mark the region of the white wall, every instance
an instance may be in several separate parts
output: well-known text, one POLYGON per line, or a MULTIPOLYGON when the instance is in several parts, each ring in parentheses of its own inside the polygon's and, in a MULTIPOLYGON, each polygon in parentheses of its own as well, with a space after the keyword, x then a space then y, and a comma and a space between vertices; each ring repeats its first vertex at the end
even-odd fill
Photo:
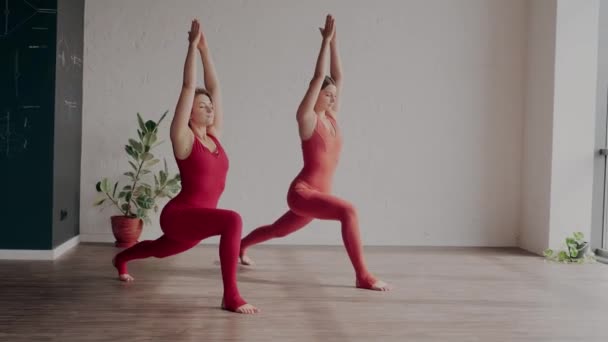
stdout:
POLYGON ((596 99, 598 60, 597 62, 598 37, 599 0, 578 2, 574 1, 558 0, 557 5, 556 44, 553 134, 553 151, 551 189, 551 208, 549 246, 559 246, 565 237, 575 231, 582 231, 589 238, 591 230, 591 212, 595 137, 596 99))
POLYGON ((521 247, 537 253, 548 247, 561 247, 565 237, 576 231, 582 231, 588 239, 591 234, 593 194, 594 150, 596 134, 597 103, 603 103, 598 99, 606 94, 598 89, 598 71, 599 1, 541 0, 529 2, 528 21, 528 47, 526 109, 524 128, 524 158, 522 170, 522 227, 519 243, 521 247))
MULTIPOLYGON (((101 213, 90 205, 95 199, 94 183, 103 176, 118 176, 128 167, 123 145, 136 130, 135 112, 140 112, 152 119, 167 109, 173 110, 179 93, 189 20, 196 16, 202 20, 225 93, 226 131, 223 143, 232 160, 227 189, 219 205, 240 211, 245 223, 244 234, 259 225, 271 222, 286 210, 285 196, 289 183, 301 167, 301 156, 294 113, 312 74, 320 42, 319 26, 328 11, 336 15, 346 79, 340 123, 345 137, 345 146, 336 179, 335 193, 352 201, 359 209, 363 239, 367 245, 515 245, 520 221, 521 176, 526 53, 526 5, 524 1, 502 0, 434 1, 267 1, 130 1, 87 1, 86 5, 85 30, 81 225, 82 241, 112 241, 109 223, 110 210, 101 213)), ((315 222, 308 228, 277 243, 320 244, 342 244, 337 223, 315 222)), ((146 239, 160 236, 158 223, 144 229, 146 239)), ((175 167, 168 143, 159 150, 175 167)), ((168 125, 164 125, 161 135, 168 138, 168 125)))
POLYGON ((540 254, 547 247, 549 234, 551 184, 554 78, 556 10, 557 4, 555 0, 546 1, 528 1, 527 65, 526 72, 527 77, 526 88, 522 176, 522 214, 521 232, 519 238, 520 247, 540 254))
POLYGON ((606 129, 607 125, 608 101, 607 94, 608 96, 608 2, 600 2, 598 29, 598 57, 596 109, 596 118, 595 122, 596 130, 595 139, 594 176, 593 184, 592 231, 591 236, 592 248, 608 248, 608 234, 604 234, 604 200, 606 157, 599 155, 599 149, 607 147, 607 134, 606 129))

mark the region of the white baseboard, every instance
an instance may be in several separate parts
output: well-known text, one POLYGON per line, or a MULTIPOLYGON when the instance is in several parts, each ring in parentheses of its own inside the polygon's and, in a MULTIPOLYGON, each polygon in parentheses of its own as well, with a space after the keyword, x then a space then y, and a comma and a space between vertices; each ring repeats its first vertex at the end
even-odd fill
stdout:
POLYGON ((53 259, 57 259, 71 249, 77 246, 80 242, 80 236, 75 236, 54 249, 53 250, 53 259))
POLYGON ((52 250, 0 250, 0 260, 55 260, 68 251, 79 244, 80 240, 80 236, 75 236, 69 240, 52 250))

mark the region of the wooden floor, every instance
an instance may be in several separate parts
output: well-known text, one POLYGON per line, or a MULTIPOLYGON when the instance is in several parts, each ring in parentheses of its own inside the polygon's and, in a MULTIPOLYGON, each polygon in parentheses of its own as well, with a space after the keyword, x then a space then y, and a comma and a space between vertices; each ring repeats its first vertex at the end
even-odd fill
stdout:
POLYGON ((262 309, 263 313, 256 316, 237 315, 220 310, 221 286, 216 246, 203 246, 167 259, 148 259, 131 263, 130 270, 137 280, 131 285, 117 281, 110 261, 117 249, 108 245, 80 245, 55 262, 0 261, 0 341, 344 341, 380 342, 385 341, 608 341, 608 264, 568 265, 546 263, 543 259, 515 249, 437 248, 366 248, 368 264, 374 272, 397 287, 393 292, 383 293, 354 289, 352 272, 342 247, 281 247, 265 246, 254 248, 251 255, 258 263, 254 269, 240 269, 239 277, 241 292, 245 298, 262 309))

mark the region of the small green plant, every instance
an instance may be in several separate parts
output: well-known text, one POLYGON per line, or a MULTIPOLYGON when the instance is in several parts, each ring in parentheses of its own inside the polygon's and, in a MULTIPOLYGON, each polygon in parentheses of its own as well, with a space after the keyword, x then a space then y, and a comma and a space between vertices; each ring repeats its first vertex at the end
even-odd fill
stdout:
POLYGON ((108 178, 104 178, 96 184, 96 190, 102 196, 93 204, 100 207, 105 203, 115 206, 125 217, 140 218, 149 223, 149 210, 158 211, 157 199, 165 197, 170 198, 181 190, 181 185, 179 173, 171 177, 168 172, 166 160, 164 160, 164 168, 156 173, 150 168, 161 162, 152 154, 152 150, 162 142, 157 139, 158 127, 169 111, 166 111, 157 122, 150 120, 145 122, 138 112, 137 117, 139 127, 137 131, 138 139, 128 139, 128 143, 125 147, 131 169, 123 174, 129 178, 127 185, 120 187, 118 180, 112 185, 108 178), (152 176, 153 174, 154 186, 150 185, 152 176))
POLYGON ((581 232, 576 232, 566 238, 564 244, 560 250, 547 249, 544 251, 544 255, 547 260, 566 263, 583 263, 596 261, 593 253, 588 251, 589 249, 588 242, 584 241, 584 234, 581 232))

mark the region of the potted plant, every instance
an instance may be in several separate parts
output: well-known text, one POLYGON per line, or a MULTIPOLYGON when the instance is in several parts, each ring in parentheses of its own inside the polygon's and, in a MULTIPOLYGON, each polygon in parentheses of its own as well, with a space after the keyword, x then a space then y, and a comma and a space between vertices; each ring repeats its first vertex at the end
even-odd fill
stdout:
POLYGON ((575 232, 570 236, 566 237, 563 248, 559 250, 548 249, 544 251, 544 257, 548 260, 566 263, 583 263, 586 261, 594 261, 595 259, 593 253, 589 251, 589 243, 584 240, 584 234, 581 232, 575 232))
POLYGON ((138 139, 129 139, 125 149, 132 170, 124 173, 128 178, 124 187, 117 181, 112 184, 108 178, 104 178, 95 185, 100 197, 93 205, 98 206, 107 204, 116 208, 120 211, 120 215, 111 216, 112 231, 116 239, 115 246, 120 247, 129 247, 137 243, 142 231, 144 222, 150 223, 149 214, 151 209, 158 213, 157 199, 166 197, 171 198, 180 191, 181 187, 179 174, 169 175, 166 160, 164 160, 164 168, 155 173, 151 168, 161 162, 153 155, 152 150, 162 142, 157 139, 158 127, 169 111, 166 111, 157 122, 149 120, 145 122, 137 112, 137 118, 139 127, 137 131, 138 139))

